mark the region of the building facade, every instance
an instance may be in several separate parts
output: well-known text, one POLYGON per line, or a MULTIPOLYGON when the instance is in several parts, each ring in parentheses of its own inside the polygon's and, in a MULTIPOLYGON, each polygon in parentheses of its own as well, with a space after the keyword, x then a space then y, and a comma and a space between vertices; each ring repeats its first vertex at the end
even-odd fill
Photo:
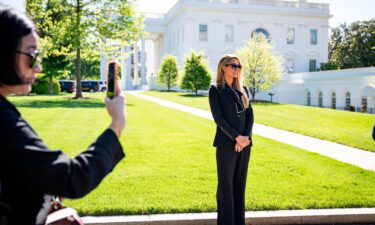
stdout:
MULTIPOLYGON (((283 55, 285 59, 285 71, 289 73, 315 71, 319 66, 321 62, 328 62, 328 33, 330 13, 328 4, 306 2, 306 0, 291 1, 277 0, 179 0, 166 14, 145 13, 145 26, 144 30, 146 34, 144 38, 135 43, 132 48, 128 47, 123 48, 124 53, 136 56, 141 53, 144 57, 139 60, 131 60, 134 64, 129 64, 123 59, 122 66, 127 67, 126 71, 140 71, 140 77, 132 75, 134 84, 130 85, 130 80, 123 82, 123 87, 130 89, 136 88, 149 89, 154 87, 152 75, 156 75, 164 55, 171 54, 177 57, 180 68, 183 68, 185 57, 193 51, 202 52, 209 62, 210 69, 215 73, 217 63, 222 54, 229 53, 234 53, 237 49, 242 48, 254 32, 262 33, 275 44, 275 50, 283 55), (144 83, 138 82, 143 79, 144 83)), ((105 66, 105 59, 102 59, 102 78, 104 78, 105 66)))
POLYGON ((286 71, 290 73, 297 72, 315 71, 321 62, 328 62, 328 33, 330 13, 328 4, 309 3, 304 0, 295 1, 273 0, 180 0, 164 15, 158 15, 146 14, 145 25, 145 31, 149 33, 149 38, 153 43, 153 72, 157 71, 163 56, 167 54, 174 54, 182 67, 185 56, 192 51, 202 52, 208 58, 210 67, 213 72, 221 55, 235 52, 238 48, 242 48, 253 32, 261 32, 275 44, 275 50, 284 55, 286 71))
POLYGON ((273 98, 275 102, 290 104, 294 104, 329 108, 370 113, 375 114, 375 67, 370 67, 368 68, 349 69, 341 70, 287 74, 283 78, 280 84, 265 92, 261 92, 256 95, 256 99, 265 100, 270 100, 269 92, 274 94, 273 98))

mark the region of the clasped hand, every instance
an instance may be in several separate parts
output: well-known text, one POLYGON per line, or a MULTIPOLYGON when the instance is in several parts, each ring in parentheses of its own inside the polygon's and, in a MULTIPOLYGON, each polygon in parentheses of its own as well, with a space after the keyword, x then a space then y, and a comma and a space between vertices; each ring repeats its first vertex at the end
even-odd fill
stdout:
POLYGON ((243 149, 244 148, 250 144, 251 140, 250 141, 249 136, 245 136, 239 135, 236 139, 235 151, 237 152, 241 152, 243 149))

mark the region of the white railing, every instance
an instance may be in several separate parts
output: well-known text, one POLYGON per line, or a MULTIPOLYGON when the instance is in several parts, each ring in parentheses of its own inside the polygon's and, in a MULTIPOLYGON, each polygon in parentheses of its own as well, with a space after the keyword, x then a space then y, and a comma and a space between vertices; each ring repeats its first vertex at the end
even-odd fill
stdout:
POLYGON ((320 3, 308 3, 310 2, 300 4, 300 2, 296 1, 273 0, 179 0, 182 1, 203 2, 221 3, 228 4, 246 4, 256 6, 275 7, 279 8, 292 9, 304 9, 309 11, 316 12, 328 13, 329 11, 329 6, 328 4, 320 3))

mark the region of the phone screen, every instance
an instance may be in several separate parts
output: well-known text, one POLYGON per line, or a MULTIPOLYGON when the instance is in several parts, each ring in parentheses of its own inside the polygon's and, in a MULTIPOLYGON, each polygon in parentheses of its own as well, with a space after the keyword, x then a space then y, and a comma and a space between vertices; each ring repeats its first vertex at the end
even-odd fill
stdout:
POLYGON ((108 70, 107 83, 108 87, 107 88, 107 97, 112 98, 115 96, 115 81, 116 77, 115 70, 115 63, 110 63, 109 66, 108 70))

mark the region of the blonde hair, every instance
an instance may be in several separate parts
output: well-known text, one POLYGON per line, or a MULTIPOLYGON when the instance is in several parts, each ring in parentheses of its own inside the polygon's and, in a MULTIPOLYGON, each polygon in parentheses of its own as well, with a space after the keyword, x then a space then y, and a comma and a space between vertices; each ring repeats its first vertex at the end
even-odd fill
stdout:
MULTIPOLYGON (((224 54, 219 61, 217 68, 216 85, 224 87, 225 86, 225 82, 224 73, 223 67, 227 64, 233 59, 236 59, 241 64, 239 59, 237 56, 230 54, 224 54)), ((236 88, 241 91, 242 95, 242 100, 246 109, 249 107, 249 99, 247 94, 243 87, 243 82, 242 69, 237 78, 233 78, 233 83, 236 88)))

